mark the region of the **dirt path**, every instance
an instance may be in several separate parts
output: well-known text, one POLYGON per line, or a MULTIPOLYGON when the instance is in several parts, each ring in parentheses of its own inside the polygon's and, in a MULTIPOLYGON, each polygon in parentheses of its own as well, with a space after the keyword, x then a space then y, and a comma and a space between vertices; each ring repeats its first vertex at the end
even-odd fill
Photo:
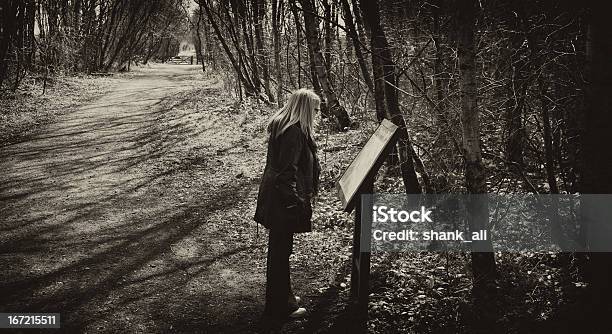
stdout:
POLYGON ((247 134, 236 130, 238 115, 231 112, 231 101, 220 94, 222 87, 213 79, 197 78, 197 67, 173 65, 138 72, 133 77, 119 80, 109 94, 64 116, 28 141, 0 148, 0 296, 0 312, 61 312, 63 332, 247 332, 253 328, 262 308, 264 251, 262 235, 255 241, 249 215, 260 163, 252 160, 264 145, 257 140, 248 141, 247 134), (197 112, 187 112, 181 109, 196 85, 202 87, 197 112), (254 167, 245 170, 244 164, 254 167))

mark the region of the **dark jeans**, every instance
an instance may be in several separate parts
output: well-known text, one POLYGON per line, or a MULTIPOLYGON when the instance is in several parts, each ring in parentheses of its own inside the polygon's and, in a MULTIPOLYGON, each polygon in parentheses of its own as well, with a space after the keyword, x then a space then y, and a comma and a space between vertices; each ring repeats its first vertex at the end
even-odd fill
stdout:
POLYGON ((296 301, 291 288, 290 276, 289 257, 293 249, 293 233, 270 230, 268 245, 266 280, 266 301, 265 305, 264 316, 278 319, 286 317, 298 308, 296 301))

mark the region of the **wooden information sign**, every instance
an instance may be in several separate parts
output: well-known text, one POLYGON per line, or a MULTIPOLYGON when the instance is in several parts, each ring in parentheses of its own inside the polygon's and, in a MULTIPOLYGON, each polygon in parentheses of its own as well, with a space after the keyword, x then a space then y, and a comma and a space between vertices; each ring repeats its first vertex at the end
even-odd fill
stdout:
POLYGON ((372 208, 371 197, 362 198, 362 194, 372 194, 375 176, 397 141, 398 137, 397 126, 388 120, 384 119, 374 133, 351 163, 337 183, 338 194, 342 202, 344 211, 350 212, 355 208, 355 223, 353 237, 351 283, 351 299, 359 313, 367 320, 368 292, 370 268, 370 252, 361 252, 361 245, 370 242, 372 219, 372 208))

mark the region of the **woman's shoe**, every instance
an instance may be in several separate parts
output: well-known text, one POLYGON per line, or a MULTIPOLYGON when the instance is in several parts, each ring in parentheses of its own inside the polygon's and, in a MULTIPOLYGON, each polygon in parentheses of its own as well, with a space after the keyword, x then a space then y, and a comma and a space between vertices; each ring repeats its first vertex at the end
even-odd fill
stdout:
POLYGON ((304 317, 307 313, 307 311, 305 308, 301 307, 299 308, 289 315, 289 318, 300 318, 304 317))

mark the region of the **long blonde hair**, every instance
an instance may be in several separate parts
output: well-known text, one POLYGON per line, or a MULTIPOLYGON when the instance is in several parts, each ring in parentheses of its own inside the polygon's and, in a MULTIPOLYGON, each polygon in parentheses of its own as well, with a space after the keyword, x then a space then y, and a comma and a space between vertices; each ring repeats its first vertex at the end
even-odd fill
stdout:
POLYGON ((267 130, 271 137, 271 139, 275 139, 283 133, 290 126, 299 122, 302 132, 311 139, 313 139, 315 109, 319 108, 320 104, 320 99, 316 93, 309 89, 302 88, 292 92, 288 99, 287 103, 272 116, 269 121, 267 130))

